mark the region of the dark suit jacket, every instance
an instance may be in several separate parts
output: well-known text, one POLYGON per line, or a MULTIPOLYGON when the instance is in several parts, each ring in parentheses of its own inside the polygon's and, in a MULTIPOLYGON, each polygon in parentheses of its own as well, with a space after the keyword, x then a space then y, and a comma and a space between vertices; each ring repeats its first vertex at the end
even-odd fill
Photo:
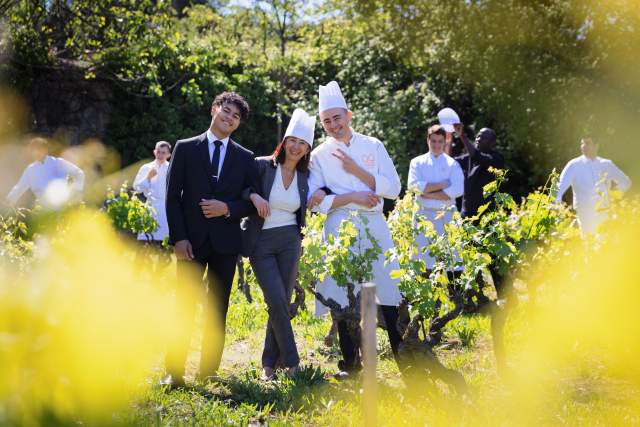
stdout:
MULTIPOLYGON (((260 157, 255 159, 256 168, 259 179, 259 184, 257 187, 249 188, 244 192, 244 199, 249 200, 250 193, 255 192, 268 201, 277 171, 277 164, 273 161, 271 156, 260 157)), ((241 225, 242 233, 242 254, 249 257, 253 252, 261 231, 264 224, 264 220, 255 212, 243 220, 241 225)), ((297 180, 301 206, 296 212, 296 221, 300 230, 305 226, 306 218, 306 208, 308 189, 308 173, 302 173, 298 172, 297 180)))
POLYGON ((503 157, 496 151, 482 152, 477 149, 475 153, 472 157, 467 153, 461 156, 455 158, 461 166, 465 178, 464 185, 464 190, 461 207, 461 215, 463 218, 473 216, 477 214, 479 207, 486 203, 483 193, 484 186, 495 180, 495 176, 489 171, 489 167, 503 169, 505 166, 503 157))
POLYGON ((192 138, 178 141, 173 152, 167 179, 166 211, 171 244, 188 238, 195 252, 199 250, 208 238, 214 251, 223 254, 239 254, 241 249, 240 220, 255 211, 253 205, 242 197, 243 189, 257 185, 257 173, 252 152, 244 148, 230 139, 227 148, 219 179, 217 183, 212 178, 213 172, 209 155, 206 133, 192 138), (230 217, 205 218, 199 203, 203 199, 216 199, 227 203, 230 213, 230 217))

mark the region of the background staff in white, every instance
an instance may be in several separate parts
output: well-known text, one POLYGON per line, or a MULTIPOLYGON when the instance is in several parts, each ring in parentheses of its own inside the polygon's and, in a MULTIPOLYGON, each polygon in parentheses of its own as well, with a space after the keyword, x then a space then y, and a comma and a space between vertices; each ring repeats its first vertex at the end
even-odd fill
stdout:
POLYGON ((9 193, 7 199, 10 205, 14 206, 27 190, 31 190, 38 201, 43 206, 48 207, 53 201, 47 199, 47 188, 51 189, 51 185, 59 181, 64 185, 61 188, 67 189, 68 177, 72 178, 70 199, 80 196, 83 190, 84 184, 84 172, 78 167, 67 160, 49 155, 49 143, 45 138, 35 137, 30 140, 28 146, 29 155, 32 161, 24 171, 19 180, 9 193))
POLYGON ((315 127, 315 117, 311 117, 303 109, 296 109, 293 113, 283 139, 271 156, 256 158, 256 164, 261 185, 248 195, 257 210, 257 214, 252 215, 242 222, 243 251, 250 259, 251 265, 263 293, 269 314, 262 357, 262 378, 267 381, 273 377, 278 361, 286 368, 289 377, 297 372, 300 359, 296 346, 289 309, 292 293, 295 285, 301 251, 301 230, 305 223, 308 188, 308 168, 315 127))
POLYGON ((561 173, 556 201, 560 203, 565 192, 571 186, 573 193, 573 206, 577 214, 581 230, 583 235, 595 232, 599 224, 607 218, 606 212, 602 209, 607 207, 609 203, 608 194, 612 181, 616 183, 617 188, 624 193, 631 185, 631 181, 611 160, 598 157, 598 146, 590 137, 586 137, 581 140, 580 148, 583 154, 569 161, 561 173))
MULTIPOLYGON (((152 241, 162 241, 168 234, 168 229, 165 206, 167 173, 169 166, 168 160, 171 155, 171 143, 164 141, 160 141, 156 143, 153 153, 155 158, 154 161, 142 165, 137 174, 134 180, 133 187, 135 191, 143 193, 146 197, 147 201, 154 210, 153 214, 158 223, 158 229, 150 235, 152 241)), ((143 233, 139 233, 138 240, 147 240, 147 236, 143 233)))
MULTIPOLYGON (((446 131, 442 125, 434 125, 429 128, 427 136, 428 152, 411 160, 409 170, 407 187, 417 187, 421 194, 416 201, 421 205, 419 213, 427 218, 433 225, 438 234, 446 233, 444 226, 452 220, 453 211, 456 210, 455 199, 463 194, 464 188, 464 177, 460 166, 457 161, 444 152, 445 147, 446 131)), ((429 253, 428 247, 424 253, 420 252, 419 257, 424 260, 427 269, 431 269, 436 261, 429 253)), ((420 234, 416 240, 419 249, 425 248, 430 244, 430 240, 424 234, 420 234)))
MULTIPOLYGON (((333 81, 319 88, 319 110, 321 122, 328 138, 312 152, 309 182, 309 191, 312 196, 308 202, 309 207, 328 214, 324 229, 325 240, 329 234, 335 234, 343 220, 351 220, 350 211, 357 211, 368 219, 367 227, 378 242, 383 252, 392 247, 393 243, 383 212, 382 198, 396 199, 400 192, 401 186, 398 174, 383 144, 377 139, 354 132, 350 126, 352 114, 348 109, 337 82, 333 81), (333 194, 321 199, 324 192, 318 190, 324 187, 330 189, 333 194)), ((395 355, 401 339, 396 327, 401 294, 397 288, 398 281, 390 277, 390 272, 398 267, 396 262, 385 265, 385 258, 382 253, 373 265, 373 274, 377 292, 377 301, 385 318, 392 348, 395 355)), ((359 369, 357 352, 347 333, 346 322, 342 321, 338 323, 338 334, 344 361, 339 364, 340 369, 346 371, 359 369)), ((317 286, 317 290, 326 298, 331 298, 344 307, 348 305, 346 292, 328 274, 324 281, 317 286)), ((329 309, 316 300, 316 315, 325 314, 329 309)), ((364 236, 364 225, 360 220, 356 225, 364 236)), ((362 242, 365 247, 368 242, 362 242)))

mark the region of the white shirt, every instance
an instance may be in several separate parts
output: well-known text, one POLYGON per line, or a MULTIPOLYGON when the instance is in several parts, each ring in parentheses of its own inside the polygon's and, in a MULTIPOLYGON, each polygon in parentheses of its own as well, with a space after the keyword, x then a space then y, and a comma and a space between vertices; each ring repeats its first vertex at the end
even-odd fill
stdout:
POLYGON ((421 197, 418 198, 424 208, 438 210, 455 204, 455 199, 463 195, 464 187, 464 176, 461 168, 457 161, 445 153, 435 156, 428 152, 411 160, 409 170, 407 187, 416 186, 421 193, 427 184, 433 184, 447 180, 449 180, 450 185, 442 190, 449 198, 449 200, 442 200, 428 199, 421 197))
POLYGON ((84 184, 84 172, 78 167, 72 163, 64 159, 51 156, 46 156, 43 161, 36 161, 27 166, 18 182, 12 189, 7 196, 9 203, 14 205, 26 191, 30 189, 34 194, 37 199, 41 201, 47 187, 55 180, 63 180, 66 182, 68 176, 73 177, 72 191, 78 194, 82 192, 84 184))
POLYGON ((206 133, 208 141, 209 159, 211 163, 215 147, 214 141, 218 140, 222 142, 222 144, 220 147, 220 155, 218 169, 218 178, 221 176, 222 168, 227 149, 227 146, 229 141, 229 137, 223 138, 224 139, 219 138, 212 133, 210 129, 206 133))
POLYGON ((158 165, 156 161, 152 161, 141 166, 134 180, 133 187, 135 191, 144 193, 148 200, 152 203, 162 200, 163 204, 166 197, 166 181, 169 164, 169 161, 164 161, 162 164, 158 165), (149 180, 147 177, 151 169, 155 169, 158 173, 149 180))
POLYGON ((295 212, 300 208, 300 197, 297 180, 297 170, 294 174, 294 178, 288 188, 285 188, 282 176, 281 165, 278 164, 274 180, 269 197, 269 201, 270 215, 266 217, 262 228, 267 229, 297 224, 295 212))
MULTIPOLYGON (((159 166, 155 160, 143 165, 138 172, 134 180, 133 187, 135 191, 143 192, 147 198, 148 203, 155 209, 154 217, 158 223, 158 229, 152 235, 152 240, 163 240, 168 233, 168 226, 166 216, 166 209, 165 204, 167 175, 169 166, 169 162, 165 161, 159 166), (147 179, 147 175, 151 169, 156 169, 157 173, 151 180, 147 179)), ((145 240, 146 236, 141 234, 137 237, 141 240, 145 240)))
MULTIPOLYGON (((311 156, 309 183, 309 198, 319 188, 328 187, 334 194, 325 197, 323 202, 314 209, 325 214, 329 212, 335 196, 352 192, 363 191, 372 191, 370 187, 355 176, 345 171, 342 165, 342 161, 332 155, 340 149, 348 155, 360 166, 375 177, 375 193, 383 198, 393 199, 397 198, 401 189, 400 179, 393 163, 381 141, 375 138, 353 132, 349 146, 331 137, 312 151, 311 156)), ((375 207, 369 209, 354 203, 347 204, 339 209, 376 211, 382 212, 383 204, 381 200, 375 207)))
POLYGON ((620 191, 625 191, 631 186, 631 180, 610 160, 598 157, 591 159, 583 155, 569 161, 561 173, 556 201, 560 203, 564 194, 570 185, 573 191, 573 205, 576 211, 589 210, 594 210, 598 207, 604 207, 608 205, 608 192, 611 186, 611 182, 614 181, 620 191))

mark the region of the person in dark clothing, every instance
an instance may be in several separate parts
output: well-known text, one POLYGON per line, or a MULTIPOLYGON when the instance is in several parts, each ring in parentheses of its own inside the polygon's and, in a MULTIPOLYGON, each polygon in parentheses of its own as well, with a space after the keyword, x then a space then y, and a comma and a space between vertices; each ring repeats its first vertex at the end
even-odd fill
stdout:
POLYGON ((202 294, 203 276, 207 276, 207 298, 204 304, 204 317, 202 333, 202 347, 200 355, 200 378, 214 378, 221 362, 225 336, 225 327, 231 289, 235 273, 238 256, 241 251, 241 219, 255 212, 254 206, 242 196, 246 188, 257 188, 259 179, 253 153, 234 141, 230 136, 248 116, 249 106, 243 97, 233 92, 224 92, 216 97, 211 106, 211 123, 209 129, 201 135, 177 142, 169 167, 166 194, 166 209, 170 241, 174 246, 177 262, 177 274, 182 284, 176 291, 177 311, 179 318, 189 322, 167 351, 166 362, 168 376, 161 382, 172 387, 183 387, 186 362, 195 325, 193 321, 197 305, 202 294))
MULTIPOLYGON (((489 128, 482 128, 476 136, 475 143, 471 143, 462 130, 462 123, 455 126, 455 133, 461 138, 467 153, 456 158, 462 168, 465 179, 461 213, 462 218, 474 217, 478 212, 479 207, 486 203, 483 193, 483 187, 495 180, 495 175, 489 171, 490 167, 501 169, 505 167, 504 158, 495 150, 497 139, 495 131, 489 128)), ((491 262, 488 266, 498 298, 498 301, 492 301, 481 292, 486 285, 481 272, 477 276, 480 291, 474 294, 476 301, 469 308, 469 312, 488 311, 491 316, 491 328, 497 367, 500 373, 506 372, 506 360, 503 331, 507 315, 504 307, 513 308, 517 303, 517 299, 511 296, 512 283, 499 272, 495 263, 491 262)))
POLYGON ((458 157, 463 155, 465 151, 465 147, 462 141, 461 137, 456 134, 452 133, 447 133, 446 141, 447 145, 446 153, 450 156, 454 158, 458 157))
MULTIPOLYGON (((446 154, 455 159, 456 158, 464 154, 464 145, 460 137, 453 132, 446 132, 446 141, 445 150, 446 154)), ((455 202, 458 212, 461 212, 462 208, 462 196, 456 198, 455 202)), ((453 126, 455 130, 455 128, 456 124, 453 126)))
POLYGON ((500 169, 504 168, 504 159, 495 149, 497 139, 495 131, 489 128, 482 128, 476 136, 475 143, 471 143, 462 130, 462 123, 455 125, 456 135, 460 137, 465 148, 466 153, 456 158, 462 168, 465 179, 461 213, 462 218, 471 217, 477 214, 479 207, 486 203, 483 194, 483 187, 496 179, 494 174, 489 171, 490 167, 500 169))

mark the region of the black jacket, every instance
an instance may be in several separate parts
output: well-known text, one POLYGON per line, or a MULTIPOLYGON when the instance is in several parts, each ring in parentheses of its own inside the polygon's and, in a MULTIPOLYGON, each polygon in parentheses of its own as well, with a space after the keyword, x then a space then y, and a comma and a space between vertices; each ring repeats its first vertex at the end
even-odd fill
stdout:
POLYGON ((472 157, 467 153, 456 158, 462 168, 465 179, 461 213, 461 217, 468 217, 476 215, 480 206, 487 202, 483 195, 483 190, 484 186, 494 181, 496 177, 489 171, 489 167, 493 167, 499 169, 503 169, 505 165, 503 157, 496 151, 482 152, 477 149, 472 157))
MULTIPOLYGON (((244 199, 249 200, 250 193, 255 192, 268 201, 274 181, 277 170, 277 164, 273 161, 271 156, 255 158, 256 167, 259 179, 259 186, 246 189, 244 193, 244 199)), ((253 252, 261 231, 264 224, 264 219, 259 216, 255 212, 243 220, 241 225, 242 233, 242 254, 249 257, 253 252)), ((308 189, 308 173, 302 173, 298 172, 297 181, 300 198, 300 207, 296 212, 296 221, 300 230, 305 226, 306 216, 306 208, 308 189)))
POLYGON ((246 149, 230 139, 227 146, 219 180, 216 184, 212 177, 213 171, 210 160, 206 133, 199 136, 177 142, 171 160, 167 180, 166 210, 171 244, 188 238, 195 252, 202 246, 208 237, 214 250, 223 254, 238 254, 241 249, 240 220, 255 211, 253 205, 242 197, 243 189, 257 185, 257 173, 252 152, 246 149), (227 203, 230 213, 230 217, 205 218, 199 203, 203 199, 216 199, 227 203))

